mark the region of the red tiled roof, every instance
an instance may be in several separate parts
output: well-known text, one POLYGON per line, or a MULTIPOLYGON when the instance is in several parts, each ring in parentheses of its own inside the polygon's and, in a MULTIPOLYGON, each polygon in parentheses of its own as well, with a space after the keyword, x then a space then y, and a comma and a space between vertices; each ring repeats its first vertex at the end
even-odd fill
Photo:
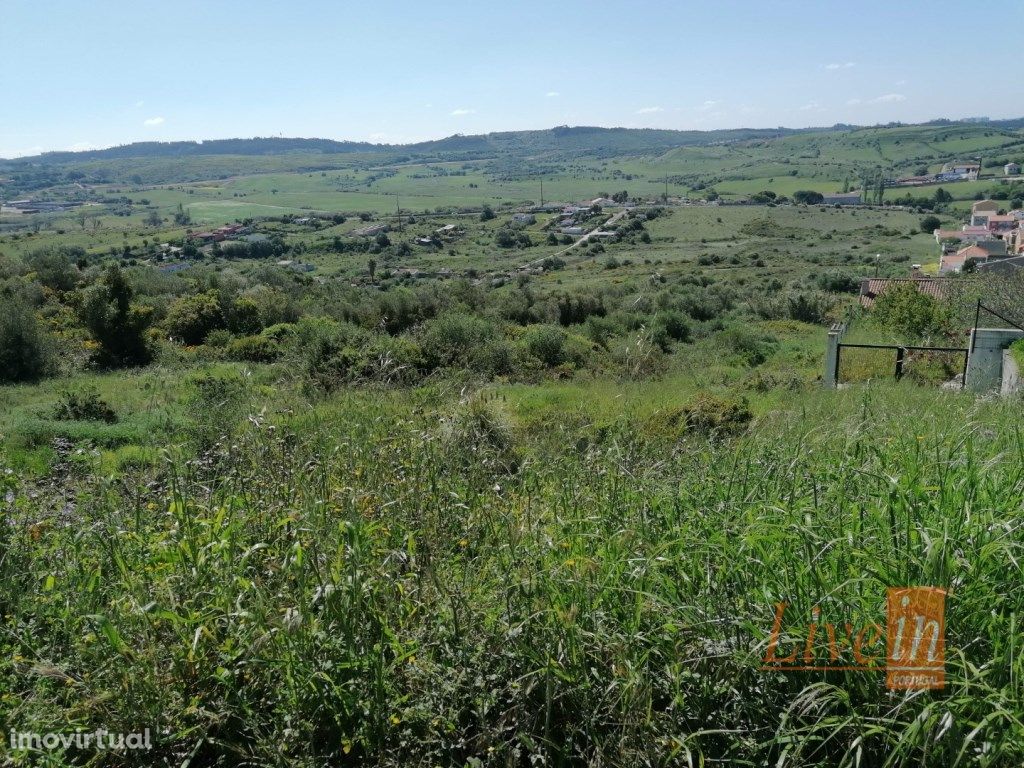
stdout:
POLYGON ((860 302, 862 307, 871 308, 876 298, 887 290, 902 284, 912 284, 922 293, 938 299, 944 297, 949 281, 943 278, 924 277, 920 278, 870 278, 862 280, 861 287, 860 302))

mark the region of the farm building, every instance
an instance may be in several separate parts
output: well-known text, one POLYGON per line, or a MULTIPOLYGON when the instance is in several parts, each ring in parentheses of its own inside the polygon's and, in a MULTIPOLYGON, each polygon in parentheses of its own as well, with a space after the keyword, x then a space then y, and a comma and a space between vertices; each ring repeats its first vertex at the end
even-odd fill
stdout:
POLYGON ((1007 256, 1007 244, 1001 240, 985 240, 967 246, 953 253, 944 253, 940 260, 939 274, 946 274, 960 272, 967 261, 972 259, 976 262, 985 262, 989 260, 1007 256))
POLYGON ((980 214, 987 215, 996 214, 999 209, 999 203, 990 199, 985 199, 973 203, 971 208, 972 216, 980 214))
POLYGON ((823 203, 829 205, 857 205, 861 204, 861 194, 858 192, 852 192, 848 193, 843 193, 825 194, 823 197, 823 203))
POLYGON ((441 237, 454 237, 461 233, 461 229, 455 224, 447 224, 435 230, 435 234, 441 237))
POLYGON ((941 173, 937 174, 937 179, 941 181, 948 180, 976 180, 981 167, 976 163, 959 162, 946 163, 941 173))
POLYGON ((977 268, 979 272, 986 272, 1002 274, 1009 274, 1024 267, 1024 255, 1005 258, 987 260, 977 264, 977 268))
POLYGON ((371 237, 388 231, 389 227, 388 223, 381 223, 377 224, 374 224, 358 229, 353 232, 354 235, 366 237, 371 237))
POLYGON ((1015 175, 1019 175, 1021 172, 1021 166, 1014 162, 1009 162, 1004 167, 1004 175, 1008 176, 1015 175))
POLYGON ((516 213, 512 215, 511 219, 513 223, 523 225, 530 225, 536 223, 536 218, 534 214, 530 213, 516 213))

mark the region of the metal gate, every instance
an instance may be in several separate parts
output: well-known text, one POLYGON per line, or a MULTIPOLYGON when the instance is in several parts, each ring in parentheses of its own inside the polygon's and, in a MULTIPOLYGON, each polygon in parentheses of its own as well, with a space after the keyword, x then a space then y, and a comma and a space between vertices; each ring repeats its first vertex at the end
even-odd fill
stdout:
POLYGON ((836 351, 834 359, 834 373, 833 380, 837 386, 840 382, 840 368, 843 349, 886 349, 896 351, 893 363, 893 375, 896 380, 900 380, 903 376, 908 352, 918 351, 936 353, 963 354, 963 363, 959 374, 961 378, 960 387, 964 387, 966 379, 966 373, 970 349, 966 347, 946 347, 903 345, 865 344, 839 342, 836 347, 836 351))
POLYGON ((844 343, 842 340, 847 328, 846 324, 836 324, 831 327, 828 334, 823 382, 826 387, 834 388, 839 384, 842 349, 866 349, 889 350, 893 352, 892 369, 892 377, 898 380, 904 376, 908 353, 919 352, 953 354, 963 355, 963 364, 960 373, 961 378, 960 387, 965 387, 967 366, 971 351, 968 347, 935 347, 912 345, 844 343))

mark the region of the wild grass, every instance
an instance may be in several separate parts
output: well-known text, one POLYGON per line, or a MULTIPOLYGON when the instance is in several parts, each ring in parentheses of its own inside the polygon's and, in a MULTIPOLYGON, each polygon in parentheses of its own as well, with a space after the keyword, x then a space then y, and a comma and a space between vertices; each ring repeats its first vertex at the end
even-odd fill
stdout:
MULTIPOLYGON (((1024 728, 1020 720, 1021 505, 1024 501, 1024 446, 1014 405, 881 384, 873 389, 807 394, 787 409, 762 414, 746 434, 726 439, 644 429, 625 413, 595 424, 550 416, 545 441, 520 427, 518 402, 492 394, 463 400, 430 393, 346 392, 315 402, 280 397, 253 409, 197 459, 168 450, 159 475, 143 484, 80 467, 55 512, 12 476, 5 475, 7 524, 0 528, 1 718, 15 730, 154 729, 155 752, 111 758, 114 764, 316 765, 370 763, 389 765, 1015 765, 1024 760, 1024 728), (947 688, 938 692, 889 693, 879 672, 779 673, 760 670, 776 601, 789 601, 796 625, 817 605, 835 621, 882 620, 887 586, 928 585, 947 588, 947 688)), ((88 755, 50 755, 54 764, 86 762, 88 755)), ((8 752, 12 764, 28 764, 39 756, 8 752)))

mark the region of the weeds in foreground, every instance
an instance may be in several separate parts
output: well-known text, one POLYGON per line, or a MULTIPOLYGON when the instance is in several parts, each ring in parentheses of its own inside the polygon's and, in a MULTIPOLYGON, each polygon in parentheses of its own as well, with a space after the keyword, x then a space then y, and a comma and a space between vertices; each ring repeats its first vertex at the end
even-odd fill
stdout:
MULTIPOLYGON (((1020 647, 1022 533, 1017 513, 1024 501, 1024 447, 1012 406, 980 404, 960 396, 905 401, 895 388, 867 399, 854 392, 808 397, 803 412, 770 415, 744 436, 714 440, 683 431, 659 438, 621 421, 594 432, 584 425, 560 449, 515 430, 496 403, 473 398, 441 425, 435 411, 385 393, 350 394, 273 419, 252 414, 246 428, 198 460, 167 453, 160 481, 140 489, 93 472, 80 479, 74 521, 41 518, 42 505, 8 476, 7 524, 0 528, 0 715, 15 730, 153 729, 155 752, 108 757, 109 764, 188 764, 611 765, 1011 765, 1024 761, 1020 647), (834 617, 878 617, 888 585, 938 585, 950 591, 947 607, 947 689, 937 692, 889 693, 881 676, 865 672, 779 673, 760 670, 775 601, 786 600, 800 617, 817 605, 834 617)), ((84 763, 92 756, 66 753, 53 762, 84 763)), ((13 764, 29 764, 34 756, 10 752, 13 764)))

